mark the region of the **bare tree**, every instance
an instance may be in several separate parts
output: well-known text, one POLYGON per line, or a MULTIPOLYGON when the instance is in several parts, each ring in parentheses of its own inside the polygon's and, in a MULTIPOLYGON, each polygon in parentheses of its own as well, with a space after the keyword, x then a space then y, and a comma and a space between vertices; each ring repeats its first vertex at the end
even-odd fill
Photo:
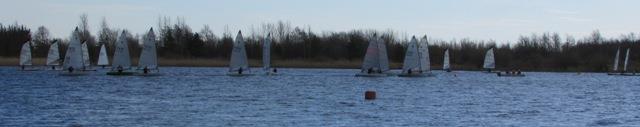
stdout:
POLYGON ((33 42, 37 45, 48 45, 50 40, 50 35, 49 31, 46 27, 42 26, 38 27, 34 35, 33 36, 33 42))

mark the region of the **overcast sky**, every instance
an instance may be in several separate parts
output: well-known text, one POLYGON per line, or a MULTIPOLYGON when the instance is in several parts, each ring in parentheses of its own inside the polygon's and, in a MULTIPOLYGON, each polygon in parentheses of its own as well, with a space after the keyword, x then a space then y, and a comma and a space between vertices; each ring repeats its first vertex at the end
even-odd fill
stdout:
POLYGON ((178 0, 172 1, 166 0, 1 0, 3 5, 0 9, 0 23, 5 24, 19 23, 27 26, 34 30, 39 26, 46 26, 54 37, 68 37, 73 29, 79 22, 79 16, 84 13, 88 14, 92 33, 97 33, 101 19, 105 17, 112 28, 128 29, 135 33, 143 33, 151 27, 157 27, 158 16, 183 17, 194 31, 199 31, 206 24, 210 25, 215 33, 222 33, 226 24, 233 31, 250 29, 252 25, 256 27, 263 23, 277 22, 279 20, 290 22, 293 26, 310 26, 314 32, 331 31, 342 31, 356 29, 371 29, 384 30, 391 29, 403 35, 427 35, 434 38, 449 40, 455 38, 481 39, 485 40, 492 39, 503 42, 516 40, 520 35, 528 35, 532 33, 557 32, 563 35, 568 34, 581 38, 594 30, 598 29, 607 37, 618 37, 622 34, 640 31, 639 0, 314 0, 228 0, 224 1, 204 0, 178 0))

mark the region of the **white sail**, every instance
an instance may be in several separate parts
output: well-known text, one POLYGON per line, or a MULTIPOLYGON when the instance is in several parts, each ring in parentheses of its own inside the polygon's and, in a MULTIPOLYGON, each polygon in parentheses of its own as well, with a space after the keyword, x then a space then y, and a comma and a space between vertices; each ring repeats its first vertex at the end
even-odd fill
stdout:
POLYGON ((47 58, 46 65, 53 66, 61 65, 60 64, 59 48, 59 44, 58 42, 54 42, 54 43, 50 45, 50 49, 49 49, 47 58))
POLYGON ((30 42, 27 42, 22 45, 20 56, 20 61, 19 65, 24 66, 30 66, 32 65, 32 61, 31 50, 30 42))
POLYGON ((420 68, 421 71, 430 71, 430 59, 428 46, 428 42, 426 36, 424 36, 422 40, 422 43, 418 45, 419 58, 420 68))
POLYGON ((389 62, 387 53, 386 44, 384 40, 380 37, 377 41, 378 52, 379 50, 378 55, 379 65, 378 65, 382 72, 385 72, 389 70, 389 62))
POLYGON ((386 48, 384 41, 374 35, 375 36, 370 39, 369 44, 363 61, 362 68, 363 70, 367 70, 370 69, 384 71, 382 72, 389 70, 389 66, 386 48))
POLYGON ((377 68, 379 63, 378 56, 378 55, 377 38, 375 37, 370 40, 369 39, 369 44, 367 48, 366 52, 362 65, 362 69, 365 70, 373 68, 377 68))
POLYGON ((450 69, 449 50, 447 50, 449 49, 445 50, 443 64, 443 70, 448 70, 450 69))
POLYGON ((269 71, 270 69, 271 58, 270 56, 271 42, 271 38, 269 33, 265 39, 264 38, 263 47, 263 52, 262 56, 263 60, 263 68, 265 71, 269 71))
POLYGON ((623 71, 627 71, 627 67, 629 58, 630 53, 629 55, 630 51, 630 50, 631 49, 627 48, 625 59, 623 69, 623 71))
POLYGON ((403 68, 402 72, 405 73, 406 73, 410 70, 414 71, 412 72, 416 72, 418 71, 420 67, 420 63, 419 58, 420 54, 418 51, 418 44, 416 39, 414 35, 409 43, 409 44, 407 47, 403 64, 403 68))
POLYGON ((250 68, 249 67, 246 52, 245 47, 245 43, 242 36, 241 31, 239 31, 235 40, 232 51, 231 55, 231 59, 229 65, 229 72, 233 72, 237 71, 241 69, 244 71, 249 71, 250 68))
POLYGON ((118 69, 116 68, 121 67, 124 69, 129 69, 131 66, 131 62, 129 54, 128 43, 126 39, 125 31, 123 31, 117 39, 116 43, 116 47, 113 58, 112 69, 118 69))
POLYGON ((82 52, 83 66, 85 67, 89 67, 91 66, 90 61, 89 55, 88 51, 87 42, 84 42, 82 45, 82 52))
POLYGON ((82 52, 81 45, 77 33, 78 35, 78 29, 76 28, 72 35, 70 42, 65 55, 63 66, 66 69, 71 67, 77 69, 79 69, 83 67, 82 52))
POLYGON ((485 57, 484 61, 483 68, 488 69, 494 69, 495 67, 495 65, 494 52, 492 47, 491 49, 487 51, 485 57))
POLYGON ((109 63, 107 52, 104 44, 103 44, 100 49, 100 52, 97 65, 104 66, 108 65, 109 63))
POLYGON ((615 59, 614 60, 613 71, 617 71, 618 69, 619 61, 620 49, 618 48, 616 52, 615 59))
POLYGON ((140 58, 139 59, 138 68, 142 68, 146 67, 149 69, 156 69, 158 68, 157 61, 156 41, 155 39, 156 37, 153 31, 153 29, 150 29, 150 30, 145 37, 143 41, 143 47, 140 58))

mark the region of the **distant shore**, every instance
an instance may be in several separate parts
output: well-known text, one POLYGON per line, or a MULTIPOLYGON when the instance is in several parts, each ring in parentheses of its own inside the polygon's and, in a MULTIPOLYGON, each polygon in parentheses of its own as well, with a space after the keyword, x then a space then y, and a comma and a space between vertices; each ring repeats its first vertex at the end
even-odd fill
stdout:
MULTIPOLYGON (((357 69, 361 67, 361 61, 350 61, 346 60, 328 61, 299 60, 272 60, 272 67, 285 68, 336 68, 353 69, 357 69)), ((202 58, 192 59, 184 58, 186 59, 164 58, 159 58, 157 63, 161 66, 189 67, 228 67, 228 59, 208 59, 202 58)), ((18 66, 19 58, 5 57, 0 57, 0 66, 18 66)), ((45 65, 45 58, 33 58, 32 60, 34 65, 38 66, 45 65)), ((262 61, 257 59, 250 59, 249 64, 253 67, 262 67, 262 61)), ((391 68, 400 68, 402 64, 400 63, 390 63, 391 68)), ((137 62, 137 58, 132 58, 132 65, 135 66, 137 62)))
MULTIPOLYGON (((360 69, 361 67, 362 61, 358 60, 340 60, 328 61, 306 60, 272 60, 272 66, 278 68, 327 68, 350 69, 360 69)), ((200 58, 192 59, 186 58, 182 59, 176 58, 159 58, 158 62, 160 66, 175 67, 228 67, 228 59, 213 58, 209 59, 205 58, 200 58)), ((18 66, 19 58, 9 57, 0 57, 0 66, 18 66)), ((589 72, 587 71, 576 71, 581 69, 573 68, 565 70, 552 69, 530 70, 524 70, 522 71, 535 72, 589 72)), ((482 70, 477 67, 470 65, 451 65, 455 68, 453 70, 478 71, 482 70)), ((249 63, 251 67, 262 67, 262 60, 258 59, 250 59, 249 63)), ((33 58, 32 61, 35 66, 41 66, 45 65, 45 58, 33 58)), ((389 64, 391 69, 402 69, 402 63, 397 62, 393 62, 389 64)), ((441 70, 441 65, 431 65, 432 70, 441 70)), ((132 65, 135 66, 137 65, 137 58, 132 58, 132 65)), ((495 69, 498 70, 503 70, 501 69, 495 69)), ((96 63, 91 63, 94 65, 96 63)))

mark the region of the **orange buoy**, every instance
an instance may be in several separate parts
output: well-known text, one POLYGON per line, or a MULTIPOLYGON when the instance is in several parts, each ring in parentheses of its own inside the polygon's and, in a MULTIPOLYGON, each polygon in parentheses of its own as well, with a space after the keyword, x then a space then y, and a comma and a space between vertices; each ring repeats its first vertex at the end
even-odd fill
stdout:
POLYGON ((376 92, 374 91, 366 91, 365 94, 365 100, 372 100, 376 99, 376 92))

